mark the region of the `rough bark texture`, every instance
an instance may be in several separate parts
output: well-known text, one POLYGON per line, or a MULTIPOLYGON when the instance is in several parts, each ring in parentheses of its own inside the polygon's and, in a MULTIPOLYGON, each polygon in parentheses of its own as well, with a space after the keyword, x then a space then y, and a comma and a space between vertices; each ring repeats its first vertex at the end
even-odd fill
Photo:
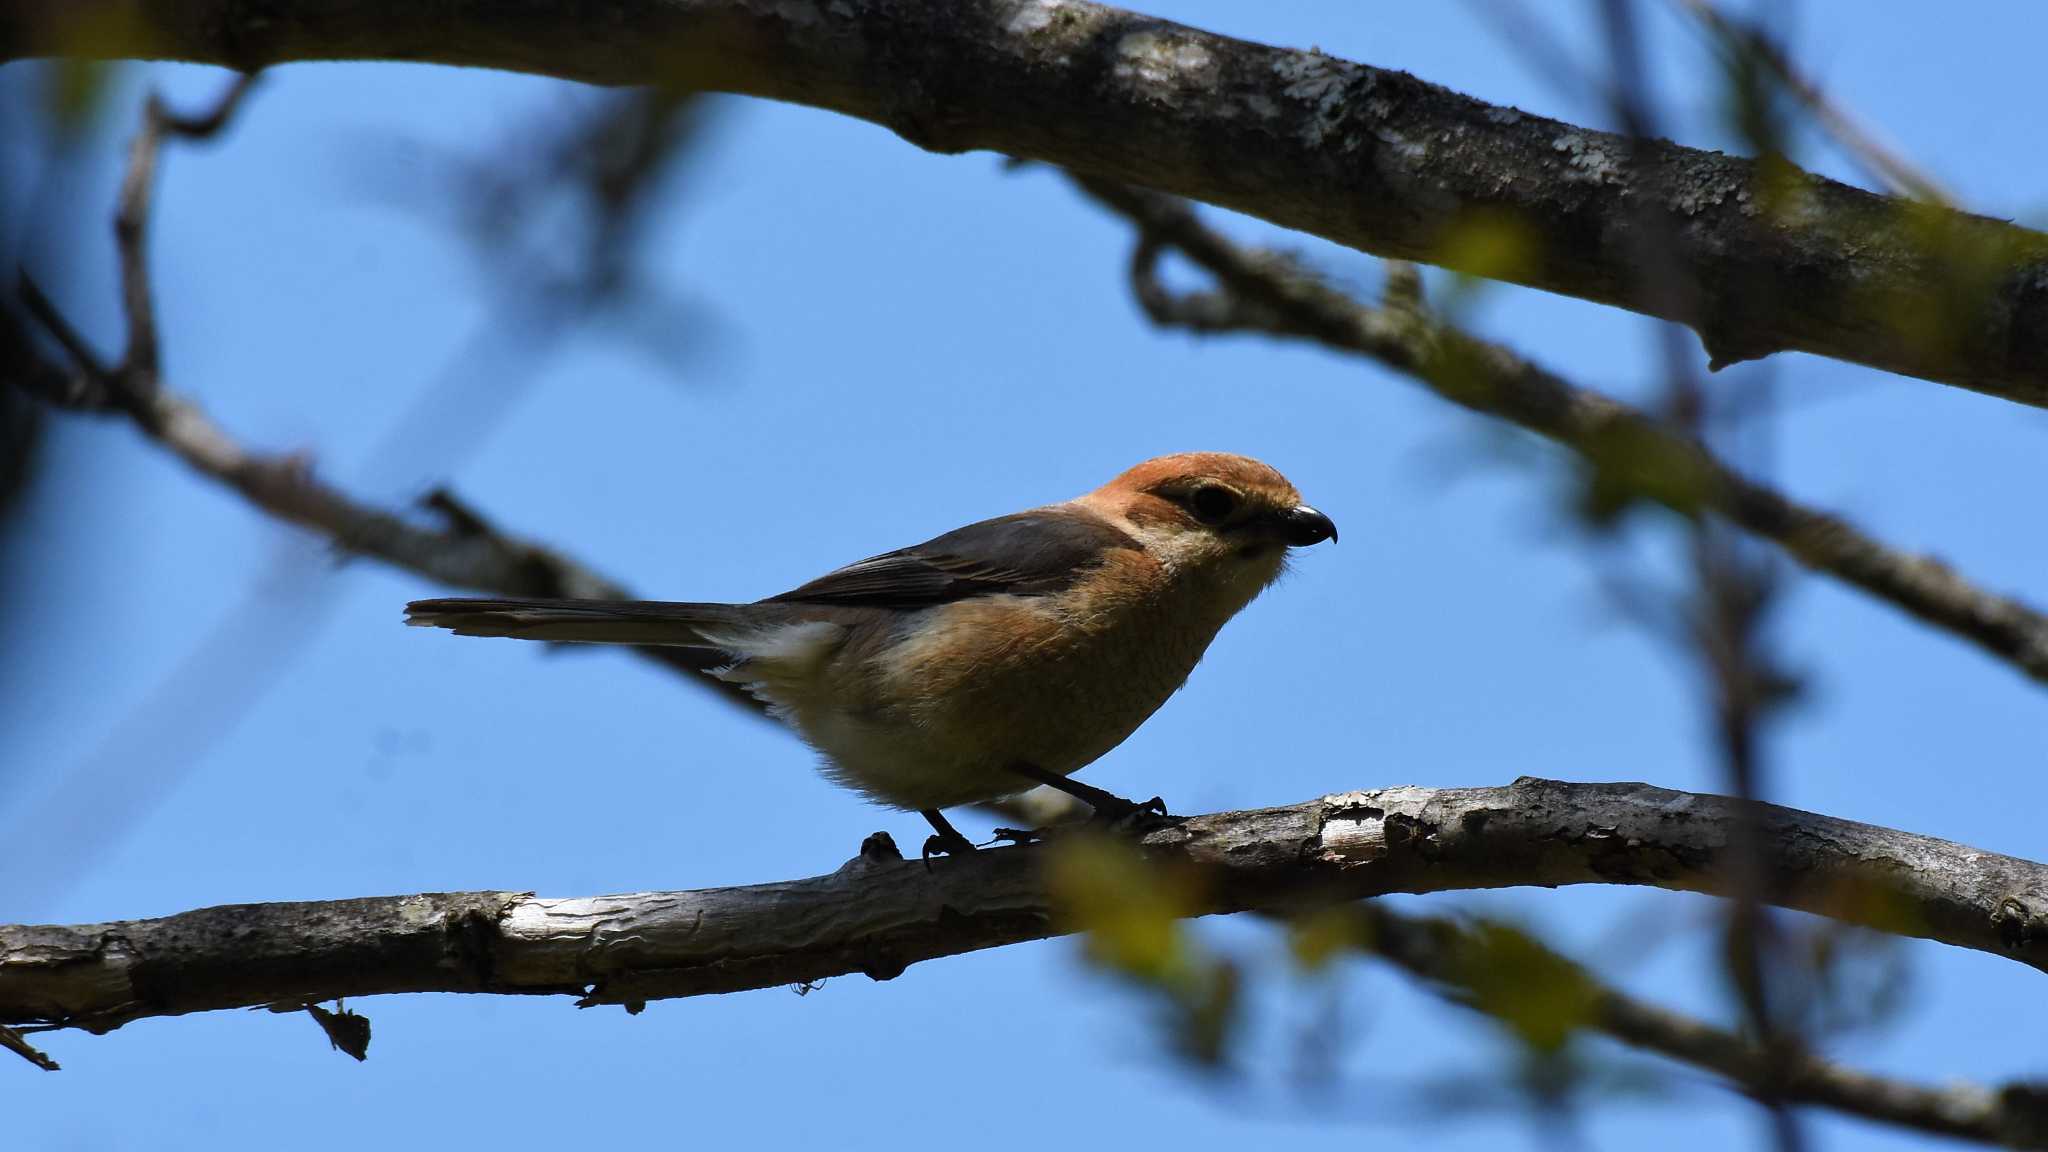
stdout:
POLYGON ((1079 0, 621 0, 597 6, 565 0, 263 0, 73 0, 0 14, 0 60, 39 55, 166 58, 253 69, 291 61, 378 58, 506 68, 607 85, 662 84, 734 92, 818 106, 886 125, 914 144, 938 151, 989 149, 1212 202, 1379 255, 1441 264, 1656 315, 1680 306, 1718 364, 1797 349, 2048 406, 2048 237, 1999 221, 1884 197, 1793 172, 1764 183, 1756 163, 1657 141, 1632 150, 1623 138, 1484 103, 1403 74, 1307 52, 1254 44, 1079 0), (1638 273, 1639 227, 1664 228, 1694 291, 1660 294, 1638 273), (1474 227, 1520 237, 1513 260, 1459 241, 1474 227))
MULTIPOLYGON (((0 1023, 107 1030, 139 1018, 254 1005, 293 1005, 345 996, 431 991, 582 995, 582 1004, 626 1003, 791 984, 855 972, 887 980, 917 961, 1061 934, 1042 883, 1040 863, 1056 845, 998 849, 925 865, 900 860, 880 836, 844 869, 815 879, 734 888, 563 899, 485 892, 216 907, 159 919, 90 925, 0 927, 0 1023)), ((1146 852, 1199 867, 1208 878, 1200 914, 1257 909, 1280 913, 1374 894, 1588 883, 1638 884, 1727 895, 1724 863, 1737 802, 1634 784, 1574 784, 1525 778, 1508 787, 1468 789, 1399 788, 1339 794, 1288 807, 1200 816, 1144 837, 1146 852)), ((1762 808, 1773 903, 1876 928, 1993 953, 2048 971, 2048 867, 1943 841, 1768 805, 1762 808)))

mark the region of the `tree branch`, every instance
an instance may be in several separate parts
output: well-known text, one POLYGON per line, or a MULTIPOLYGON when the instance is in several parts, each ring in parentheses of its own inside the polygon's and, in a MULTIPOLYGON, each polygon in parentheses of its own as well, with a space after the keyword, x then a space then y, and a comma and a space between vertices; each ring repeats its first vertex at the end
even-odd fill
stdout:
POLYGON ((1900 195, 1947 206, 1955 205, 1956 198, 1871 129, 1860 123, 1850 111, 1830 99, 1820 85, 1798 68, 1788 54, 1757 25, 1727 16, 1712 0, 1675 0, 1724 51, 1741 53, 1762 67, 1800 104, 1853 162, 1900 195))
MULTIPOLYGON (((215 907, 159 919, 76 926, 0 926, 0 1028, 110 1030, 135 1019, 246 1006, 284 1011, 338 997, 430 991, 578 995, 579 1005, 620 1004, 637 1013, 647 1000, 808 983, 851 972, 889 980, 919 961, 1074 931, 1047 894, 1041 867, 1061 841, 921 864, 903 861, 887 834, 876 833, 849 864, 830 875, 780 884, 574 899, 491 892, 215 907)), ((1727 867, 1738 802, 1635 784, 1574 784, 1525 778, 1506 788, 1398 788, 1333 795, 1289 807, 1200 816, 1143 837, 1143 852, 1195 879, 1187 915, 1245 911, 1328 916, 1336 903, 1388 893, 1587 883, 1641 884, 1726 895, 1734 884, 1727 867)), ((1487 990, 1508 964, 1511 982, 1547 981, 1537 996, 1565 995, 1580 1008, 1570 1023, 1724 1076, 1746 1091, 1768 1075, 1778 1096, 1912 1128, 2020 1147, 2048 1147, 2048 1112, 2038 1089, 1929 1088, 1846 1069, 1805 1050, 1767 1052, 1735 1034, 1611 991, 1573 963, 1530 942, 1509 956, 1479 927, 1366 905, 1333 909, 1347 920, 1347 943, 1386 958, 1474 1009, 1512 1017, 1487 990)), ((1762 804, 1754 808, 1770 852, 1768 900, 1870 927, 1990 951, 2048 971, 2048 867, 1929 838, 1762 804)))
POLYGON ((1881 196, 1789 169, 1763 174, 1753 161, 1656 142, 1631 150, 1620 137, 1485 103, 1402 74, 1309 52, 1260 45, 1077 0, 616 0, 601 21, 567 0, 507 6, 497 0, 299 0, 289 5, 252 5, 236 0, 79 0, 0 18, 0 57, 166 58, 252 69, 291 61, 378 58, 506 68, 594 83, 727 91, 817 106, 875 122, 932 151, 992 150, 1211 202, 1385 257, 1431 262, 1683 322, 1697 330, 1717 366, 1795 349, 1982 391, 2026 404, 2048 405, 2048 237, 1996 220, 1881 196), (1637 233, 1649 219, 1668 232, 1689 300, 1661 302, 1636 273, 1637 233), (1472 229, 1507 227, 1530 240, 1520 258, 1503 264, 1456 242, 1472 229))
MULTIPOLYGON (((1962 1082, 1933 1087, 1875 1075, 1838 1064, 1800 1046, 1767 1049, 1741 1036, 1606 987, 1574 962, 1524 938, 1512 956, 1516 969, 1511 979, 1527 979, 1531 968, 1540 969, 1548 985, 1536 994, 1570 998, 1587 1027, 1628 1045, 1721 1075, 1743 1092, 1765 1093, 1785 1103, 1819 1106, 1905 1128, 2016 1148, 2048 1148, 2048 1102, 2038 1086, 2014 1083, 1995 1091, 1962 1082)), ((1510 1016, 1491 1003, 1501 965, 1511 959, 1489 937, 1488 930, 1445 918, 1406 916, 1373 904, 1348 910, 1353 944, 1434 985, 1452 1000, 1490 1015, 1510 1016)))
POLYGON ((1427 311, 1413 270, 1391 269, 1384 301, 1377 308, 1340 291, 1299 263, 1277 253, 1247 249, 1202 223, 1190 205, 1157 193, 1077 175, 1075 182, 1085 193, 1135 223, 1141 234, 1130 265, 1134 294, 1155 323, 1207 333, 1246 331, 1306 339, 1364 356, 1415 379, 1444 399, 1528 430, 1577 451, 1595 470, 1595 487, 1611 496, 1653 500, 1688 516, 1709 507, 1753 535, 1771 540, 1807 569, 1827 573, 2003 659, 2036 681, 2048 682, 2048 615, 2017 599, 1985 591, 1937 559, 1893 549, 1837 515, 1800 505, 1773 488, 1733 471, 1696 440, 1605 394, 1580 387, 1502 345, 1481 339, 1427 311), (1215 277, 1222 291, 1176 295, 1157 280, 1157 257, 1171 246, 1215 277))
MULTIPOLYGON (((439 524, 429 524, 365 504, 316 476, 309 458, 245 449, 194 401, 164 386, 159 332, 156 325, 148 239, 161 147, 167 137, 210 140, 228 125, 255 80, 251 73, 234 80, 210 109, 191 116, 171 112, 154 93, 146 101, 142 126, 131 147, 115 217, 127 343, 120 363, 109 367, 26 272, 19 273, 18 288, 23 307, 70 357, 72 372, 27 375, 15 382, 61 408, 125 416, 141 431, 190 467, 232 489, 258 510, 324 537, 346 553, 374 558, 447 585, 505 595, 630 599, 629 590, 555 550, 503 533, 445 489, 432 492, 422 503, 439 524)), ((741 690, 706 675, 702 655, 671 648, 636 648, 642 656, 686 673, 690 681, 754 712, 759 705, 741 690)))
MULTIPOLYGON (((163 386, 148 244, 159 156, 165 139, 211 140, 230 124, 256 78, 247 73, 231 83, 211 108, 195 115, 173 113, 154 92, 146 99, 142 127, 131 147, 115 217, 127 348, 119 365, 108 365, 24 270, 18 273, 18 293, 24 308, 72 361, 68 373, 38 359, 11 382, 54 406, 93 413, 126 415, 139 430, 197 471, 234 490, 261 512, 324 537, 343 553, 372 558, 443 584, 501 595, 632 600, 633 592, 562 552, 505 532, 445 488, 433 491, 420 502, 437 523, 428 523, 364 503, 316 477, 309 458, 249 450, 213 421, 200 404, 163 386)), ((685 681, 751 713, 765 715, 763 705, 741 687, 704 673, 724 661, 714 654, 672 647, 642 646, 629 651, 681 674, 685 681)), ((1086 806, 1057 791, 1041 788, 982 806, 1005 818, 1036 826, 1068 822, 1088 814, 1086 806)))
MULTIPOLYGON (((0 926, 0 1023, 106 1031, 134 1019, 227 1008, 424 991, 581 995, 580 1004, 624 1004, 806 982, 856 972, 887 980, 918 961, 1064 934, 1043 889, 1040 864, 1054 845, 993 849, 925 865, 903 861, 879 834, 855 861, 832 875, 758 886, 566 899, 483 892, 211 908, 155 920, 76 926, 0 926)), ((1738 802, 1635 784, 1576 784, 1525 778, 1508 787, 1464 789, 1399 788, 1338 794, 1287 807, 1199 816, 1143 838, 1148 854, 1198 869, 1205 892, 1190 914, 1298 910, 1380 894, 1599 883, 1730 894, 1727 854, 1738 802)), ((2048 867, 1939 840, 1770 805, 1756 808, 1768 856, 1766 901, 1880 930, 1988 952, 2048 971, 2048 867)))

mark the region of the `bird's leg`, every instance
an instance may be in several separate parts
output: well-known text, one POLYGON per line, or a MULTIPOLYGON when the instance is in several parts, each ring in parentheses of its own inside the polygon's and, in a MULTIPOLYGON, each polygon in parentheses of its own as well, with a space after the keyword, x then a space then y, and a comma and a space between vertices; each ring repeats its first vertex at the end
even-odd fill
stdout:
POLYGON ((1008 771, 1071 796, 1089 805, 1094 811, 1093 822, 1108 825, 1119 825, 1140 814, 1167 818, 1167 809, 1162 799, 1156 796, 1144 802, 1132 802, 1106 791, 1045 770, 1029 763, 1017 762, 1007 766, 1008 771))
POLYGON ((949 823, 938 809, 924 809, 920 813, 936 831, 925 842, 922 855, 927 865, 932 855, 965 855, 975 851, 975 846, 949 823))

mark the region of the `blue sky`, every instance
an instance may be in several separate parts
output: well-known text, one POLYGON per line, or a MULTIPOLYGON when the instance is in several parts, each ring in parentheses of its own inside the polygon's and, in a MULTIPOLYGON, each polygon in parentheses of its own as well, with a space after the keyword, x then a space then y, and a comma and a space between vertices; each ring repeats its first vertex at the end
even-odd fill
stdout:
MULTIPOLYGON (((473 344, 490 286, 450 229, 376 191, 441 148, 489 150, 583 97, 566 85, 482 72, 376 64, 279 69, 219 146, 168 155, 156 243, 169 377, 251 445, 304 450, 355 492, 397 503, 445 481, 511 529, 558 544, 654 597, 745 600, 972 519, 1076 494, 1144 456, 1198 447, 1246 452, 1278 465, 1344 532, 1226 629, 1183 693, 1085 778, 1188 811, 1280 804, 1353 787, 1502 784, 1521 774, 1718 788, 1690 671, 1680 657, 1614 616, 1568 515, 1558 462, 1370 365, 1298 347, 1153 332, 1124 288, 1128 233, 1045 171, 1007 173, 996 156, 932 157, 871 126, 803 108, 725 101, 706 154, 672 185, 642 261, 677 298, 682 357, 594 328, 562 344, 519 386, 473 344), (423 436, 410 405, 451 372, 456 383, 423 436)), ((399 606, 436 588, 367 563, 338 565, 112 423, 60 419, 24 525, 32 560, 12 574, 0 669, 0 831, 14 844, 0 920, 82 921, 156 915, 209 904, 489 887, 568 895, 770 881, 830 871, 878 827, 916 844, 924 827, 824 783, 801 745, 628 658, 461 639, 399 627, 399 606)), ((807 998, 777 990, 653 1005, 638 1017, 551 1000, 425 996, 363 1002, 377 1039, 361 1067, 330 1051, 304 1017, 229 1012, 46 1038, 64 1073, 0 1069, 21 1146, 52 1149, 604 1141, 888 1149, 935 1139, 993 1149, 1166 1137, 1189 1149, 1261 1147, 1280 1138, 1409 1139, 1418 1083, 1503 1067, 1493 1032, 1368 965, 1327 988, 1288 980, 1278 940, 1254 925, 1205 923, 1201 933, 1265 971, 1241 1080, 1206 1081, 1173 1062, 1143 1003, 1084 967, 1071 941, 922 964, 889 984, 842 977, 807 998), (1344 1006, 1342 1077, 1319 1095, 1294 1090, 1295 1025, 1332 996, 1344 1006)), ((1777 638, 1814 690, 1769 742, 1775 800, 2040 859, 2044 696, 2004 666, 1827 582, 1797 580, 1777 638)), ((2048 601, 2033 484, 2048 415, 1956 390, 1794 355, 1773 362, 1783 406, 1772 473, 1801 498, 1848 513, 1898 545, 1938 552, 1989 586, 2048 601)), ((1826 86, 1985 213, 2032 220, 2048 202, 2048 157, 2033 147, 2038 61, 2018 4, 1972 4, 1968 20, 1906 2, 1802 5, 1795 43, 1826 86)), ((1183 2, 1147 8, 1219 31, 1321 49, 1583 124, 1605 122, 1586 92, 1559 92, 1486 26, 1487 5, 1183 2)), ((1910 1009, 1842 1048, 1860 1064, 1930 1080, 2048 1075, 2048 1007, 2031 972, 1991 957, 1913 943, 1910 1009)), ((1517 890, 1417 902, 1512 914, 1661 1001, 1725 1017, 1706 954, 1712 903, 1655 892, 1517 890)), ((1500 287, 1483 297, 1474 323, 1590 385, 1641 398, 1657 385, 1648 323, 1595 305, 1500 287)), ((35 239, 31 259, 79 252, 63 301, 110 346, 119 330, 105 219, 120 161, 109 141, 54 196, 89 207, 35 239)), ((1713 1149, 1762 1136, 1755 1109, 1703 1085, 1668 1101, 1596 1109, 1582 1128, 1592 1145, 1713 1149)), ((1658 19, 1656 79, 1672 136, 1715 147, 1715 77, 1692 37, 1658 19)), ((1535 1147, 1541 1135, 1520 1113, 1471 1112, 1428 1136, 1444 1148, 1535 1147)), ((1824 1146, 1902 1148, 1929 1142, 1846 1121, 1813 1120, 1824 1146)), ((1581 62, 1600 58, 1580 7, 1540 6, 1581 62)), ((1374 283, 1372 260, 1285 236, 1349 282, 1374 283)), ((217 90, 218 72, 137 69, 188 102, 217 90)), ((1654 568, 1672 538, 1654 527, 1635 546, 1654 568)), ((125 138, 138 87, 108 110, 125 138)))

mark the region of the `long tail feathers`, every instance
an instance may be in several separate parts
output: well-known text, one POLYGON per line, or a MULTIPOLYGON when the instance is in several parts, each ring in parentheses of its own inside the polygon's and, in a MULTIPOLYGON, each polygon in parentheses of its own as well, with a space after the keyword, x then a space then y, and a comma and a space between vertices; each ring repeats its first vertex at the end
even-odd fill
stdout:
POLYGON ((406 606, 407 625, 448 628, 459 635, 520 638, 537 641, 721 648, 706 638, 700 628, 720 632, 747 625, 747 606, 680 602, 525 599, 446 598, 415 601, 406 606))

